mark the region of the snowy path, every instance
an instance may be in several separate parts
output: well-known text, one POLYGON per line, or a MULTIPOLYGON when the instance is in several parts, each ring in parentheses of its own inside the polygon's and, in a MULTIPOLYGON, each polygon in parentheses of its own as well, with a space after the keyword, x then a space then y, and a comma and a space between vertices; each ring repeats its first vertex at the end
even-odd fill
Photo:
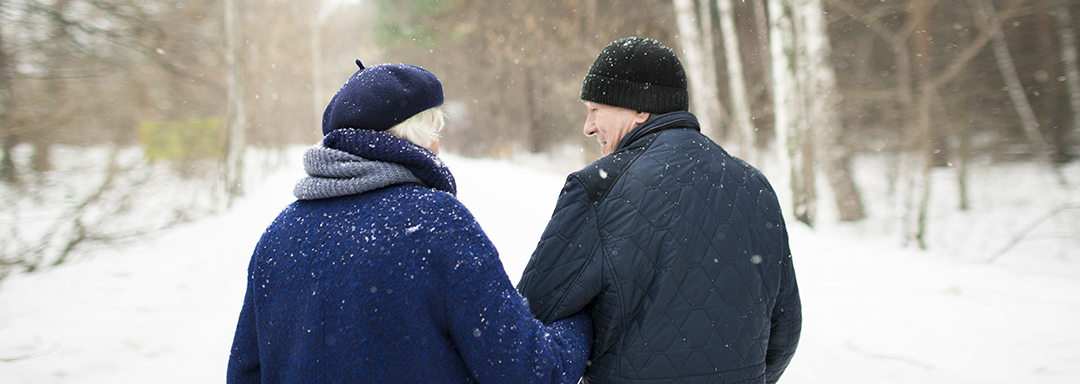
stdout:
MULTIPOLYGON (((803 342, 782 383, 1080 383, 1080 328, 1075 325, 1080 314, 1080 275, 1071 272, 1051 274, 1008 266, 962 263, 944 255, 903 250, 888 241, 858 240, 842 228, 814 232, 804 227, 791 227, 792 245, 805 308, 803 342)), ((250 252, 263 229, 284 205, 291 201, 291 186, 301 173, 295 167, 271 177, 227 214, 196 222, 120 250, 101 251, 47 273, 11 277, 0 285, 0 383, 222 383, 232 335, 243 294, 245 271, 250 252)), ((505 162, 451 157, 446 158, 458 180, 461 200, 473 211, 502 253, 510 277, 516 281, 551 211, 564 175, 533 171, 505 162)), ((1064 271, 1078 270, 1070 263, 1064 271)))

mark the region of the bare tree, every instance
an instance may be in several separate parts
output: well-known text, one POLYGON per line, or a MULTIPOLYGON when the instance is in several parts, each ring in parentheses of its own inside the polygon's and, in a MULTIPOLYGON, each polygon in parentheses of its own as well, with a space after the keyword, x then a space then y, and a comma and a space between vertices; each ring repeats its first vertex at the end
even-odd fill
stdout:
MULTIPOLYGON (((888 51, 892 53, 893 59, 892 74, 896 84, 894 88, 884 93, 881 97, 898 103, 900 112, 896 114, 902 117, 900 122, 905 127, 900 131, 910 135, 914 132, 921 132, 918 119, 912 118, 916 113, 916 96, 910 49, 907 41, 915 32, 926 13, 909 11, 909 16, 904 24, 895 31, 881 20, 882 14, 873 13, 864 11, 847 0, 831 0, 830 5, 839 8, 877 35, 888 44, 888 51)), ((890 185, 894 186, 899 185, 900 169, 890 174, 890 185)), ((909 184, 911 192, 906 195, 908 199, 914 199, 915 178, 911 177, 909 184)), ((917 209, 912 208, 903 210, 906 216, 914 216, 917 209)), ((908 141, 921 144, 927 141, 908 138, 908 141)), ((923 3, 917 1, 912 8, 917 10, 923 3)), ((902 148, 894 147, 899 159, 902 148)), ((904 231, 909 231, 913 226, 903 225, 904 231)), ((911 207, 912 203, 908 200, 902 205, 911 207)), ((905 239, 914 236, 905 232, 905 239)), ((904 218, 905 224, 913 219, 904 218)))
MULTIPOLYGON (((915 180, 922 180, 922 194, 918 199, 918 210, 910 211, 915 217, 914 238, 922 249, 926 248, 925 236, 927 225, 927 218, 932 186, 931 173, 937 162, 939 151, 935 151, 937 138, 941 136, 936 133, 932 124, 933 106, 940 105, 935 98, 938 94, 936 89, 923 89, 923 94, 916 96, 916 106, 917 116, 915 121, 918 128, 915 137, 923 155, 921 179, 912 178, 910 185, 915 189, 915 180)), ((913 33, 911 38, 914 49, 914 76, 917 84, 927 84, 931 76, 930 65, 933 55, 930 44, 933 38, 929 25, 928 18, 935 0, 912 0, 908 13, 913 33)))
POLYGON ((110 148, 91 148, 77 149, 80 156, 77 161, 60 161, 54 170, 42 176, 38 182, 21 187, 16 195, 8 186, 0 185, 0 222, 8 224, 0 235, 0 280, 12 273, 20 272, 33 273, 63 264, 89 246, 115 245, 119 242, 133 239, 168 228, 206 214, 213 209, 198 203, 201 199, 194 191, 204 189, 208 182, 195 179, 181 182, 164 167, 142 161, 139 151, 113 144, 110 148), (167 206, 160 201, 171 200, 167 206), (72 184, 73 179, 81 182, 72 184))
POLYGON ((864 216, 861 200, 851 176, 849 151, 842 141, 843 125, 838 112, 841 98, 831 60, 831 48, 828 38, 822 3, 818 0, 784 0, 769 2, 769 13, 772 20, 770 37, 774 91, 777 143, 782 169, 791 169, 790 190, 792 201, 792 212, 798 220, 814 225, 816 205, 815 173, 819 162, 833 190, 841 220, 861 220, 864 216))
MULTIPOLYGON (((766 9, 766 0, 751 0, 749 6, 752 11, 746 13, 753 15, 749 29, 754 33, 745 35, 744 45, 742 43, 744 62, 752 64, 743 68, 748 82, 748 99, 750 103, 752 120, 755 125, 754 135, 751 142, 759 153, 769 146, 775 135, 773 131, 773 97, 771 93, 772 85, 771 62, 769 35, 769 19, 766 9)), ((744 9, 748 5, 742 4, 744 9)))
MULTIPOLYGON (((30 0, 3 3, 4 31, 18 30, 15 40, 3 43, 5 89, 19 89, 9 100, 3 131, 9 145, 32 150, 19 152, 8 174, 32 175, 35 183, 0 187, 0 221, 21 224, 0 234, 5 267, 21 266, 26 271, 65 262, 87 243, 105 244, 162 228, 142 220, 150 215, 167 222, 179 222, 191 217, 172 204, 159 204, 151 214, 132 208, 140 204, 132 199, 150 187, 138 180, 154 171, 170 182, 196 173, 178 174, 169 171, 197 168, 146 161, 162 151, 145 140, 140 150, 135 147, 144 131, 140 128, 174 126, 171 122, 202 118, 202 125, 210 128, 206 136, 216 137, 215 115, 220 101, 214 98, 220 79, 214 69, 221 52, 214 49, 219 43, 204 32, 218 29, 220 18, 204 18, 207 1, 195 0, 165 7, 153 2, 138 0, 30 0), (78 155, 79 161, 51 155, 53 147, 78 155), (106 159, 92 155, 107 150, 114 154, 106 159), (6 55, 15 50, 20 56, 6 55), (117 153, 126 154, 120 162, 117 153)), ((189 194, 172 201, 199 197, 189 194)), ((222 151, 213 151, 215 161, 222 151)), ((169 149, 181 149, 179 142, 169 149)))
POLYGON ((724 50, 727 66, 727 76, 731 98, 732 131, 740 155, 747 158, 756 157, 756 150, 754 144, 754 136, 755 128, 751 118, 751 109, 743 69, 743 62, 739 44, 739 36, 736 26, 732 0, 716 0, 724 43, 724 50))
MULTIPOLYGON (((918 34, 931 29, 931 24, 925 21, 936 3, 932 0, 919 0, 912 3, 902 24, 897 28, 891 27, 882 20, 882 16, 896 10, 886 8, 881 14, 863 11, 847 0, 830 0, 830 4, 846 12, 889 44, 889 50, 893 57, 892 64, 895 68, 896 87, 892 91, 900 101, 899 116, 908 136, 906 147, 913 149, 919 154, 917 161, 922 167, 914 167, 908 196, 915 201, 903 204, 907 207, 904 223, 905 240, 916 240, 920 248, 925 248, 931 181, 930 174, 933 168, 937 142, 934 138, 933 117, 945 103, 940 94, 942 88, 969 70, 970 63, 977 58, 991 40, 991 31, 1000 28, 1000 20, 1015 17, 1024 0, 1012 0, 994 23, 983 23, 977 34, 963 45, 950 49, 950 57, 939 60, 929 61, 929 50, 924 46, 918 55, 913 55, 907 42, 918 34), (912 70, 913 66, 919 68, 917 73, 912 70)), ((915 40, 916 47, 928 40, 915 40)))
POLYGON ((998 64, 999 69, 1005 81, 1009 95, 1020 118, 1024 132, 1036 158, 1049 163, 1049 157, 1046 142, 1040 131, 1038 120, 1035 115, 1024 91, 1024 87, 1019 78, 1000 23, 998 13, 995 9, 991 0, 978 0, 978 7, 986 22, 976 19, 983 28, 987 29, 991 37, 991 46, 998 64))
POLYGON ((1077 51, 1077 42, 1076 35, 1071 26, 1071 16, 1066 1, 1052 8, 1051 12, 1054 17, 1060 41, 1062 54, 1062 63, 1064 70, 1070 108, 1072 115, 1071 134, 1069 135, 1075 144, 1080 143, 1080 56, 1077 51))
POLYGON ((707 67, 705 58, 706 52, 702 43, 702 33, 699 22, 695 22, 695 17, 700 17, 692 0, 673 0, 679 34, 679 40, 684 60, 684 67, 687 73, 691 98, 691 105, 694 110, 702 112, 697 114, 703 133, 710 137, 719 138, 718 134, 720 133, 719 123, 711 120, 710 110, 719 110, 712 104, 719 105, 715 83, 707 81, 711 78, 715 80, 715 76, 710 77, 707 73, 716 69, 707 67))
MULTIPOLYGON (((2 153, 0 157, 0 180, 7 184, 16 184, 18 180, 13 152, 14 148, 18 141, 17 134, 13 128, 13 114, 15 110, 15 98, 11 81, 13 76, 12 65, 13 60, 5 41, 5 31, 0 27, 0 149, 2 153)), ((0 17, 3 17, 6 5, 4 0, 0 0, 0 17)))
POLYGON ((772 63, 776 142, 780 168, 790 173, 781 174, 778 193, 782 196, 786 193, 790 193, 784 201, 789 201, 784 210, 806 224, 813 225, 816 214, 816 192, 814 188, 814 163, 816 159, 813 137, 810 133, 806 88, 805 73, 799 70, 806 66, 807 47, 802 40, 805 36, 802 11, 806 0, 769 0, 770 40, 772 63))
MULTIPOLYGON (((48 11, 51 16, 49 20, 49 35, 42 53, 54 63, 63 63, 62 57, 66 51, 64 44, 70 39, 63 16, 72 2, 68 0, 58 0, 52 4, 48 11)), ((45 67, 45 95, 44 102, 39 105, 41 116, 50 116, 58 114, 62 108, 60 104, 66 101, 63 95, 66 84, 62 79, 64 75, 62 65, 55 64, 45 67)), ((39 174, 51 170, 51 156, 53 139, 49 137, 56 130, 50 122, 45 122, 43 127, 38 127, 35 132, 27 137, 33 148, 30 164, 30 169, 39 174)))
POLYGON ((805 68, 808 85, 803 96, 809 104, 809 118, 816 125, 812 129, 819 137, 815 140, 817 153, 827 180, 833 191, 834 199, 841 221, 857 221, 864 218, 862 202, 851 171, 850 149, 842 140, 845 130, 842 120, 839 116, 842 94, 837 86, 834 67, 831 60, 832 50, 821 0, 812 0, 804 4, 803 14, 806 51, 805 68))
POLYGON ((705 92, 707 99, 704 110, 697 110, 696 115, 708 114, 707 121, 715 121, 718 126, 714 130, 715 138, 722 142, 733 142, 738 143, 738 133, 727 127, 727 129, 719 129, 727 119, 728 114, 721 102, 717 74, 716 45, 714 41, 712 8, 710 0, 698 0, 698 20, 700 25, 702 54, 702 64, 706 70, 702 72, 702 77, 703 88, 700 92, 705 92), (725 136, 735 136, 734 140, 729 137, 720 137, 722 131, 725 136))
POLYGON ((241 10, 239 0, 224 0, 225 25, 226 29, 228 75, 227 79, 228 89, 227 149, 224 158, 224 175, 225 189, 230 201, 243 194, 243 186, 244 155, 247 144, 246 135, 247 125, 244 98, 244 63, 242 57, 240 14, 241 10))

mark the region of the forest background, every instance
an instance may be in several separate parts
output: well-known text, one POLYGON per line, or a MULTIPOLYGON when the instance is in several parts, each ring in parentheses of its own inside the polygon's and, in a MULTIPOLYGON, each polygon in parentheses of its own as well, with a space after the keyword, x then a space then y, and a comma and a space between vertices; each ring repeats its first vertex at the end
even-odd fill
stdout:
MULTIPOLYGON (((1080 81, 1076 34, 1080 2, 1064 0, 612 0, 490 1, 470 0, 364 1, 213 0, 0 0, 0 279, 13 272, 31 272, 62 263, 88 247, 125 241, 226 209, 249 181, 276 168, 286 148, 318 142, 322 109, 340 85, 357 69, 353 61, 410 63, 427 68, 443 80, 450 115, 442 150, 463 156, 507 159, 538 158, 571 171, 600 156, 594 140, 580 135, 585 112, 578 99, 581 80, 596 55, 608 42, 631 35, 657 39, 679 52, 691 81, 692 107, 707 135, 733 153, 764 169, 783 194, 786 214, 811 226, 822 220, 859 221, 868 218, 851 167, 867 158, 883 161, 890 198, 895 199, 897 237, 907 245, 928 248, 926 223, 935 169, 955 168, 958 211, 969 210, 968 167, 1015 162, 1033 163, 1058 174, 1080 155, 1080 81)), ((1031 224, 1080 208, 1072 200, 1061 200, 1031 224)), ((1019 228, 1011 234, 1022 239, 1027 229, 1019 228)))

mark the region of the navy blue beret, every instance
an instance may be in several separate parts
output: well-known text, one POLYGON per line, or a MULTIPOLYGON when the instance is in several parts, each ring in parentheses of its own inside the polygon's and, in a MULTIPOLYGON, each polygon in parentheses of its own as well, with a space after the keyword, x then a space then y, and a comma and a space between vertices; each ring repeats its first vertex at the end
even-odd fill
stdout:
POLYGON ((322 129, 324 135, 337 129, 348 128, 384 131, 405 120, 425 110, 442 105, 444 97, 441 83, 437 77, 425 69, 416 66, 404 64, 386 64, 365 68, 359 59, 355 62, 360 68, 339 90, 331 100, 323 114, 322 129))

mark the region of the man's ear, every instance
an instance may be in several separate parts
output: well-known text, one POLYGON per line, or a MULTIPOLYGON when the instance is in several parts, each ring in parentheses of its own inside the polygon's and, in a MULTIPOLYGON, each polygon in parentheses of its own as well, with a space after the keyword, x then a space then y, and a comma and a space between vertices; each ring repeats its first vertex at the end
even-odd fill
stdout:
POLYGON ((649 119, 651 115, 649 112, 645 112, 637 111, 634 121, 635 121, 635 124, 639 125, 645 122, 649 119))

